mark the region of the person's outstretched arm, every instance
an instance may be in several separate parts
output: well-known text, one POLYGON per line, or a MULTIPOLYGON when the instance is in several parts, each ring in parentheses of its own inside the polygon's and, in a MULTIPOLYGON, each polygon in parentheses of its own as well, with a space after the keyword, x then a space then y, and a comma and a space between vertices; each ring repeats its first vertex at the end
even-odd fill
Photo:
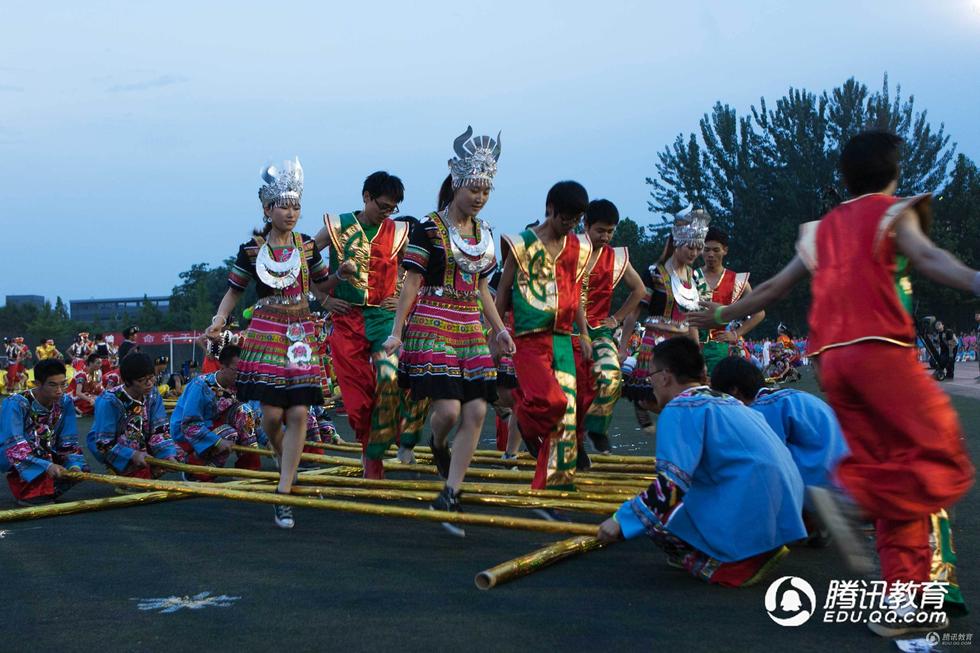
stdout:
POLYGON ((786 296, 796 284, 807 276, 808 270, 798 254, 777 274, 761 284, 740 300, 730 305, 722 307, 718 310, 706 310, 687 314, 689 323, 700 328, 711 328, 738 318, 754 314, 786 296))
POLYGON ((894 228, 896 248, 907 257, 914 268, 932 281, 957 289, 980 294, 980 272, 965 265, 949 252, 937 246, 923 233, 918 216, 910 209, 906 209, 896 223, 894 228))

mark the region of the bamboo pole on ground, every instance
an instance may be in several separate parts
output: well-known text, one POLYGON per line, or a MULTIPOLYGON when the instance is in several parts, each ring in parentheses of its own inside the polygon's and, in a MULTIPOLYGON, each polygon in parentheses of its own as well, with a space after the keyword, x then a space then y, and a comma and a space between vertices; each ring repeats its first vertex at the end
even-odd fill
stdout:
MULTIPOLYGON (((153 491, 120 496, 77 500, 38 506, 17 508, 0 511, 0 523, 38 519, 105 510, 115 509, 190 498, 191 495, 177 492, 153 491)), ((243 480, 225 484, 231 486, 242 487, 263 480, 273 480, 262 476, 260 479, 243 480)), ((340 468, 317 470, 305 474, 317 475, 340 472, 340 468)))
MULTIPOLYGON (((635 489, 620 487, 595 487, 585 491, 563 490, 537 490, 524 485, 496 483, 462 483, 460 490, 466 493, 591 501, 619 504, 635 495, 635 489)), ((350 487, 420 491, 440 491, 445 484, 441 481, 406 480, 396 479, 367 479, 345 476, 350 473, 361 474, 361 468, 347 467, 335 474, 314 476, 318 472, 306 472, 299 475, 300 486, 350 487)), ((173 471, 207 474, 212 476, 234 477, 251 471, 231 468, 217 468, 189 465, 172 461, 152 459, 152 465, 173 471)), ((273 481, 278 480, 278 472, 261 472, 261 480, 273 481)))
POLYGON ((231 490, 220 487, 206 487, 200 484, 101 475, 74 471, 69 471, 64 476, 71 480, 89 480, 124 487, 131 487, 151 490, 174 491, 208 497, 267 504, 275 504, 369 515, 409 518, 427 521, 486 526, 542 532, 590 535, 596 532, 597 526, 592 524, 540 520, 506 516, 463 513, 407 508, 325 499, 313 499, 282 494, 231 490))
MULTIPOLYGON (((585 485, 621 486, 639 489, 646 489, 653 477, 644 475, 601 473, 577 473, 574 483, 585 485)), ((491 480, 520 481, 531 481, 534 476, 533 472, 527 472, 504 470, 492 470, 477 468, 469 468, 466 476, 491 480)), ((361 460, 337 456, 329 456, 313 454, 301 454, 301 460, 323 464, 361 466, 361 460)), ((432 474, 438 474, 435 465, 408 464, 385 460, 384 469, 391 471, 402 471, 432 474)), ((232 449, 239 452, 249 452, 267 456, 273 455, 270 450, 251 447, 243 447, 234 444, 232 449)))
MULTIPOLYGON (((523 509, 552 509, 606 515, 612 515, 617 509, 620 503, 574 500, 554 499, 529 496, 489 495, 463 492, 460 499, 463 504, 484 505, 523 509)), ((319 486, 315 487, 294 486, 290 494, 301 496, 316 496, 355 499, 376 499, 388 501, 413 501, 430 503, 436 499, 438 492, 391 489, 348 488, 319 486)), ((237 486, 236 489, 252 492, 274 491, 274 485, 237 486)), ((230 484, 220 484, 216 487, 226 487, 230 484)))
POLYGON ((477 587, 482 590, 488 590, 496 586, 527 575, 545 567, 570 557, 601 548, 606 545, 593 536, 576 536, 547 546, 479 572, 474 579, 477 587))
MULTIPOLYGON (((651 469, 656 461, 655 457, 651 456, 616 454, 589 454, 591 459, 596 462, 648 465, 651 469)), ((306 446, 342 452, 361 453, 361 445, 355 442, 330 443, 307 441, 306 446)), ((502 452, 495 450, 485 450, 479 449, 474 452, 476 456, 500 457, 502 452)), ((420 445, 413 448, 416 453, 430 454, 432 448, 420 445)), ((535 460, 526 452, 521 452, 517 455, 519 460, 535 460)))

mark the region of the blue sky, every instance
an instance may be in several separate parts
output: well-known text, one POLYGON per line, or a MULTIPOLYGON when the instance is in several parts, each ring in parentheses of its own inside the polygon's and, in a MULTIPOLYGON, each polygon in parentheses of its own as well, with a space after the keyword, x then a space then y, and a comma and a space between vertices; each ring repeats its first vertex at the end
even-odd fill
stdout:
POLYGON ((514 231, 542 214, 545 192, 554 181, 571 177, 584 183, 592 196, 613 199, 623 214, 648 221, 646 176, 654 175, 655 155, 680 132, 689 133, 717 99, 745 111, 762 96, 774 101, 792 86, 821 91, 853 76, 877 89, 884 72, 951 134, 960 152, 980 161, 980 134, 975 123, 980 94, 980 0, 885 2, 604 2, 377 2, 366 3, 297 2, 98 2, 6 3, 0 53, 0 218, 4 234, 3 294, 38 294, 76 298, 170 293, 179 272, 198 262, 216 263, 233 253, 261 218, 256 193, 262 164, 300 156, 307 175, 300 230, 315 233, 322 213, 359 208, 361 182, 373 170, 388 169, 407 183, 403 214, 423 215, 432 209, 455 136, 471 123, 478 133, 502 133, 502 153, 495 192, 483 214, 499 231, 514 231))

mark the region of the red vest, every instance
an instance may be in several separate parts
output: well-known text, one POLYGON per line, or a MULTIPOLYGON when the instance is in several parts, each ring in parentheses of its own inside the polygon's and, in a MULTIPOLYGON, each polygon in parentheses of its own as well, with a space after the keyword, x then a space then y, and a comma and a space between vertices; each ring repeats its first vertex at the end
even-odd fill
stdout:
POLYGON ((796 250, 812 274, 812 301, 809 317, 808 355, 816 355, 827 349, 872 340, 908 347, 914 346, 916 336, 912 318, 901 302, 896 286, 897 264, 893 230, 895 223, 905 209, 913 208, 923 221, 928 220, 929 195, 901 198, 880 194, 870 194, 842 203, 819 220, 802 225, 796 250))
POLYGON ((602 321, 611 315, 611 301, 614 290, 622 278, 629 261, 628 249, 624 247, 615 248, 606 245, 600 251, 595 262, 586 279, 587 298, 586 303, 586 315, 589 326, 593 328, 599 327, 602 321))

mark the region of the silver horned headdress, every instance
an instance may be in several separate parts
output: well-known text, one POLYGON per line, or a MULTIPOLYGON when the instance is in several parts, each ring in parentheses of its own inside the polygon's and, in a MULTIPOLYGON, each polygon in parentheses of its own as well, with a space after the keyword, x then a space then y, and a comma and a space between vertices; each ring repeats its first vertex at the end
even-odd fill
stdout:
POLYGON ((263 206, 272 205, 279 207, 295 203, 300 203, 303 190, 303 168, 296 157, 293 161, 285 161, 281 170, 271 165, 264 168, 261 175, 265 183, 258 191, 259 197, 263 206))
POLYGON ((672 234, 675 246, 690 245, 703 245, 708 231, 708 226, 712 217, 705 211, 700 209, 696 210, 690 205, 675 215, 672 230, 672 234))
POLYGON ((493 179, 497 171, 497 162, 501 153, 500 136, 499 131, 496 140, 486 135, 471 138, 473 134, 472 126, 468 126, 466 131, 454 140, 454 150, 457 156, 449 161, 453 190, 457 189, 463 186, 493 188, 493 179))

